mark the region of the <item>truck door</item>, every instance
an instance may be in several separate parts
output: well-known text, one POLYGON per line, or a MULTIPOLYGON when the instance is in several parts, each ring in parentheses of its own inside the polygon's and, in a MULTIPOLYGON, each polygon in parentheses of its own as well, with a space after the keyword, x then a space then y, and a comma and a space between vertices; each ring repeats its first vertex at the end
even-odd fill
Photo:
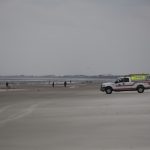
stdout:
POLYGON ((129 90, 133 88, 133 86, 134 82, 131 82, 129 78, 126 77, 124 78, 123 79, 124 84, 123 82, 124 86, 125 91, 126 90, 129 90))
POLYGON ((124 82, 123 78, 118 79, 115 83, 115 85, 114 90, 118 91, 122 91, 124 87, 124 82))
POLYGON ((133 82, 129 80, 131 79, 127 78, 122 79, 124 80, 124 85, 127 86, 132 86, 134 82, 133 82))

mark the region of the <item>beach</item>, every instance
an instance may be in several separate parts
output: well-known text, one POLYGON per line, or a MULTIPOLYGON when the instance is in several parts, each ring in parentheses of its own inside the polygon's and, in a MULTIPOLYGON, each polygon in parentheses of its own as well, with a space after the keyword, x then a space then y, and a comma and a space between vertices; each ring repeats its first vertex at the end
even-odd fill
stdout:
POLYGON ((0 149, 5 150, 150 150, 150 90, 145 91, 142 95, 136 92, 120 92, 109 95, 99 91, 99 85, 73 85, 73 84, 66 87, 60 86, 52 87, 50 86, 26 88, 21 87, 21 88, 0 89, 0 149))

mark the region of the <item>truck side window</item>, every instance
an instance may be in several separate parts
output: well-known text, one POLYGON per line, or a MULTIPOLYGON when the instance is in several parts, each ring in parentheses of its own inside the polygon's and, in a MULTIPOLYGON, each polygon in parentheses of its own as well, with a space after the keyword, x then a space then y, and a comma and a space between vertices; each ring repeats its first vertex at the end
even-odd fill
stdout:
POLYGON ((129 82, 129 78, 124 78, 124 82, 129 82))

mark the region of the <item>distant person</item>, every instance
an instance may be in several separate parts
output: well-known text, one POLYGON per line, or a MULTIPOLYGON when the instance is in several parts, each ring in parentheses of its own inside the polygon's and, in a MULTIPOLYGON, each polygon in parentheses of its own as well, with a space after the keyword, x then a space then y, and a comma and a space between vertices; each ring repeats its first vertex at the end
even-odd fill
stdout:
POLYGON ((6 88, 10 87, 9 86, 9 83, 7 81, 6 83, 6 88))
POLYGON ((65 80, 64 85, 65 88, 67 86, 67 82, 65 80))
POLYGON ((53 89, 55 85, 53 81, 52 85, 53 89))

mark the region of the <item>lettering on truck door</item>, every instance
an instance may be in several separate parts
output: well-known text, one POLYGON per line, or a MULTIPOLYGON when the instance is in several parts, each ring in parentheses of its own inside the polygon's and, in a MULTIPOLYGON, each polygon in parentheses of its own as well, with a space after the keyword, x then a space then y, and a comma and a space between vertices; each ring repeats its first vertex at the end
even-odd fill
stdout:
POLYGON ((124 84, 124 88, 125 90, 132 89, 134 85, 134 82, 130 81, 129 78, 123 78, 124 84))

